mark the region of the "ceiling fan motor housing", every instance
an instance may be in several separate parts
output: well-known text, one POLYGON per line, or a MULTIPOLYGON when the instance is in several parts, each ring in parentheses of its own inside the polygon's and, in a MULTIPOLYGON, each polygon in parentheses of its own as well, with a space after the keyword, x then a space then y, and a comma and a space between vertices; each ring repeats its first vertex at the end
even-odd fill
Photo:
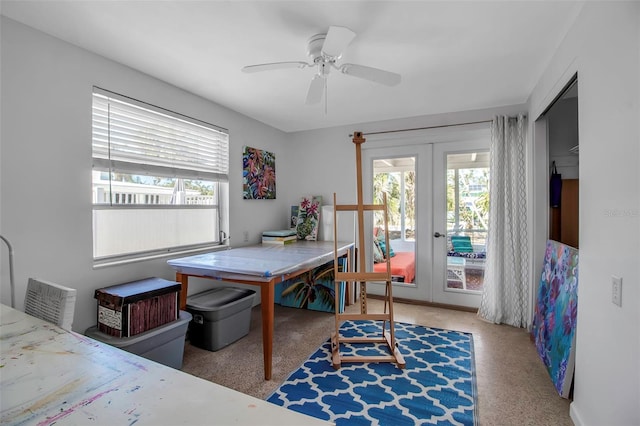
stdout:
POLYGON ((330 70, 330 64, 334 63, 338 58, 329 57, 323 53, 322 49, 326 38, 326 34, 316 34, 308 40, 307 54, 318 67, 318 74, 321 76, 325 76, 329 74, 330 70))
POLYGON ((324 42, 326 38, 326 34, 317 34, 309 38, 307 50, 307 54, 312 60, 315 63, 323 59, 322 49, 324 42))

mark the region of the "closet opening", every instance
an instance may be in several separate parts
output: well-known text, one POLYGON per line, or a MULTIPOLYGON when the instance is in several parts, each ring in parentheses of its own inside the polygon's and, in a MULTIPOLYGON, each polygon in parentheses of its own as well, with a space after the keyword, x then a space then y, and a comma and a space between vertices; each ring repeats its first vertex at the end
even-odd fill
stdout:
POLYGON ((579 248, 579 145, 578 122, 578 81, 575 75, 544 114, 547 124, 549 176, 549 238, 575 248, 579 248))

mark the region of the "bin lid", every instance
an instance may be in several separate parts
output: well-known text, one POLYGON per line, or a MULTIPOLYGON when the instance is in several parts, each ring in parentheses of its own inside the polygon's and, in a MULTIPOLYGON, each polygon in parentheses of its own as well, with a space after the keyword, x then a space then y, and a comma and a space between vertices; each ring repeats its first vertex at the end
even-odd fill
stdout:
POLYGON ((238 300, 245 298, 249 295, 253 295, 256 291, 231 287, 219 287, 187 297, 187 307, 191 309, 201 310, 205 311, 210 310, 214 310, 238 300))
POLYGON ((181 291, 181 284, 177 282, 153 277, 103 288, 95 290, 94 297, 99 300, 104 297, 107 297, 119 306, 130 303, 134 303, 145 299, 163 295, 169 293, 181 291))

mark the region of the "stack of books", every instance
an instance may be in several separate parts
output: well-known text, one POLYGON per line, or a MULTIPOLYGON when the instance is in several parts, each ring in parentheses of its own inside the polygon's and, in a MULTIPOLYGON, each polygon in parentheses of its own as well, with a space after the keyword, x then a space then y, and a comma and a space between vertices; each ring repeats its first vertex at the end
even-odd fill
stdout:
POLYGON ((266 231, 262 233, 262 244, 272 244, 281 245, 295 243, 297 239, 297 235, 295 230, 280 230, 276 231, 266 231))

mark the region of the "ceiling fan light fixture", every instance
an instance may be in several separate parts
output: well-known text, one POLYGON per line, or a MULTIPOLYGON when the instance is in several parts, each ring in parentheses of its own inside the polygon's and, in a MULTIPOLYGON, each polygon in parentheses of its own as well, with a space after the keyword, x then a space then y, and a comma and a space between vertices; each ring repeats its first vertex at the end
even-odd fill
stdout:
POLYGON ((318 74, 324 77, 325 78, 329 75, 331 68, 331 64, 323 61, 318 63, 318 74))

